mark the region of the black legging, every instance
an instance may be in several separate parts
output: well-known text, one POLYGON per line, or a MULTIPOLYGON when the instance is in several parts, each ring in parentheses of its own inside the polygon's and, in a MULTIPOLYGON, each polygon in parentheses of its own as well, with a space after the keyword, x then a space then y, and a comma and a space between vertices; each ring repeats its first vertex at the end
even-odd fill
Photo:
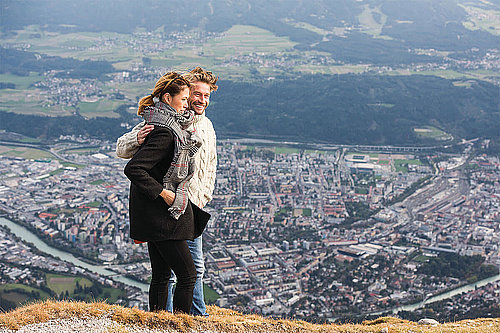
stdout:
POLYGON ((174 271, 177 277, 177 283, 173 299, 173 310, 182 312, 189 313, 192 305, 193 290, 196 280, 196 271, 191 254, 186 241, 168 240, 170 241, 152 241, 148 242, 148 248, 152 269, 152 277, 149 292, 149 299, 150 311, 158 311, 166 309, 168 290, 167 286, 172 270, 174 271))

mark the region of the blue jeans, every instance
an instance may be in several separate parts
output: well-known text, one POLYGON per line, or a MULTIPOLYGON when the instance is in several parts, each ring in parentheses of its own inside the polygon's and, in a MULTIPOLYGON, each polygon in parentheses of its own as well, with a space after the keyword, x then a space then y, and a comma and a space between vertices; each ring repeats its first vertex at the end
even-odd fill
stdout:
MULTIPOLYGON (((196 280, 193 292, 193 297, 191 310, 191 314, 194 315, 208 316, 204 299, 203 286, 203 278, 205 270, 204 260, 202 250, 202 235, 192 241, 187 240, 187 243, 192 256, 196 271, 196 280)), ((176 279, 174 272, 172 272, 168 285, 167 311, 172 312, 173 306, 173 292, 176 279)))

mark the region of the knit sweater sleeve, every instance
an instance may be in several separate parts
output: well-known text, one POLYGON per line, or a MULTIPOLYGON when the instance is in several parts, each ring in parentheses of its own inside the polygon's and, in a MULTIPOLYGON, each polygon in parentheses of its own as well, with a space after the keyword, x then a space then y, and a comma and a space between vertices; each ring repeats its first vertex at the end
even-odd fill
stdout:
POLYGON ((211 200, 215 185, 217 163, 216 140, 216 136, 211 122, 208 118, 204 117, 203 121, 198 124, 198 129, 203 139, 203 145, 195 158, 196 170, 189 184, 188 192, 191 201, 201 208, 202 208, 211 200))
POLYGON ((144 121, 134 127, 131 131, 124 134, 117 140, 116 147, 116 155, 121 158, 127 159, 131 159, 138 150, 140 146, 137 140, 137 134, 145 125, 144 121))
POLYGON ((213 193, 215 185, 217 164, 216 142, 215 131, 213 134, 213 144, 209 152, 209 156, 207 165, 206 176, 206 180, 204 183, 203 189, 202 208, 209 202, 213 199, 213 193))

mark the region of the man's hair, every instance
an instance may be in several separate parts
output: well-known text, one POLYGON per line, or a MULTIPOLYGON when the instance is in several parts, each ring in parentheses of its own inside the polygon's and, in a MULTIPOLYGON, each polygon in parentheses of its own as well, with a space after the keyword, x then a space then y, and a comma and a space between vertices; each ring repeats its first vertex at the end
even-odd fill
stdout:
POLYGON ((199 81, 200 82, 207 83, 210 87, 211 91, 215 91, 219 88, 216 84, 218 79, 211 71, 207 71, 202 68, 198 66, 192 70, 188 73, 184 74, 183 77, 190 82, 195 82, 199 81))

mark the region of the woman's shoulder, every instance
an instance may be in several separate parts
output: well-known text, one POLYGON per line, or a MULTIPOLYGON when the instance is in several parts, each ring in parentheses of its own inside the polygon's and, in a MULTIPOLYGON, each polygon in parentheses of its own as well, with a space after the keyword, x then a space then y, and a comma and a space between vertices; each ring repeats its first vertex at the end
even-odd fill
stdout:
POLYGON ((155 142, 156 143, 165 144, 169 144, 173 141, 174 136, 173 132, 170 129, 163 127, 155 125, 153 130, 149 133, 144 144, 155 142))
POLYGON ((150 134, 163 135, 173 135, 173 131, 169 128, 157 125, 154 125, 154 129, 150 132, 150 134))

